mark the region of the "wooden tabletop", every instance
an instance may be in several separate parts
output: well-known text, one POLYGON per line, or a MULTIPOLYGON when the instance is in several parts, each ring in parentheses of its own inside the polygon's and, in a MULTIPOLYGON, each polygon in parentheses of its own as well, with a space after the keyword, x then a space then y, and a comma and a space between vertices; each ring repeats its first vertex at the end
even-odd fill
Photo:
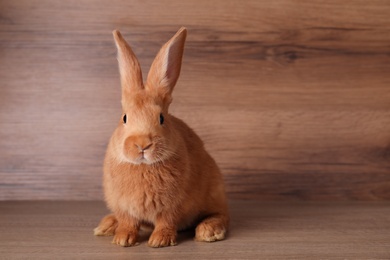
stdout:
POLYGON ((92 231, 100 219, 107 211, 103 202, 91 201, 59 201, 2 201, 0 205, 0 259, 140 259, 390 259, 390 202, 367 202, 314 202, 271 203, 247 201, 231 201, 231 212, 232 218, 231 229, 227 240, 214 243, 204 243, 192 241, 193 231, 187 231, 179 234, 178 246, 156 249, 147 247, 147 234, 143 234, 139 245, 131 248, 124 248, 111 244, 111 237, 94 237, 92 231))

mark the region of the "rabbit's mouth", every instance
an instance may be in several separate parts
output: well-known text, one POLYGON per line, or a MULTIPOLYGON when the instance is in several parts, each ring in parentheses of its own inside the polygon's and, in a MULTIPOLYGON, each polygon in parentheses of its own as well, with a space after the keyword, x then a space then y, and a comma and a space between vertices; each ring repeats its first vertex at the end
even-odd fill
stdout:
POLYGON ((122 147, 122 152, 127 161, 134 164, 152 164, 158 161, 158 155, 159 145, 151 135, 129 135, 124 141, 122 147))
POLYGON ((149 164, 146 162, 150 161, 146 158, 145 152, 142 151, 140 154, 140 155, 138 159, 141 163, 144 163, 149 164))
POLYGON ((147 152, 141 152, 134 158, 128 158, 130 162, 137 165, 144 164, 150 165, 151 164, 155 163, 156 161, 153 156, 150 152, 146 153, 147 152))

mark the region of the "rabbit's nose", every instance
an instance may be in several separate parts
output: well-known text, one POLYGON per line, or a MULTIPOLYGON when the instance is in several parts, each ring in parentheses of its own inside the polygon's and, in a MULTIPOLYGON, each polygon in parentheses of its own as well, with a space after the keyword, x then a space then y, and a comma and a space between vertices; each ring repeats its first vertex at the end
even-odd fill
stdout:
POLYGON ((153 146, 153 141, 151 137, 143 135, 132 135, 134 136, 129 136, 125 141, 124 146, 127 147, 135 152, 142 152, 142 153, 149 149, 151 149, 153 146))
POLYGON ((136 147, 142 152, 143 152, 148 149, 154 144, 150 143, 148 144, 143 146, 138 144, 135 144, 136 147))

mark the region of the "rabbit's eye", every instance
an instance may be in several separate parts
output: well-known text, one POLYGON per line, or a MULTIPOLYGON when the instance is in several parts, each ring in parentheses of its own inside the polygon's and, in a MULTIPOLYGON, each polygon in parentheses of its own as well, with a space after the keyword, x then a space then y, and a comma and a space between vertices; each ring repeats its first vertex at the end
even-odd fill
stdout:
POLYGON ((127 117, 126 114, 124 114, 123 118, 123 122, 125 125, 127 121, 127 117))
POLYGON ((164 117, 160 112, 160 124, 162 125, 164 122, 164 117))

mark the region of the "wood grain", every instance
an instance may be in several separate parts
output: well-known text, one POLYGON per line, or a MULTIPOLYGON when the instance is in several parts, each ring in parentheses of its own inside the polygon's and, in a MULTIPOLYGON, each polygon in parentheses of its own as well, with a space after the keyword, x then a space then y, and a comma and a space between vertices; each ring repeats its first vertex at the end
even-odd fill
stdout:
POLYGON ((388 1, 286 1, 176 1, 98 1, 0 0, 0 199, 101 199, 101 166, 107 141, 120 115, 120 99, 119 78, 111 31, 116 28, 121 30, 139 58, 146 76, 150 63, 160 47, 183 24, 189 31, 181 77, 176 88, 171 112, 184 120, 198 132, 224 172, 229 197, 265 200, 390 200, 390 5, 388 1))
POLYGON ((388 244, 390 240, 390 206, 388 202, 346 202, 331 203, 321 202, 266 203, 237 201, 231 201, 232 223, 227 240, 214 243, 193 242, 194 231, 179 233, 178 246, 159 249, 149 248, 146 244, 149 234, 141 234, 140 245, 129 248, 124 248, 111 244, 112 237, 94 237, 92 231, 106 211, 104 203, 92 201, 64 202, 8 201, 0 203, 0 253, 2 259, 118 259, 126 258, 147 259, 388 259, 390 255, 388 244))

